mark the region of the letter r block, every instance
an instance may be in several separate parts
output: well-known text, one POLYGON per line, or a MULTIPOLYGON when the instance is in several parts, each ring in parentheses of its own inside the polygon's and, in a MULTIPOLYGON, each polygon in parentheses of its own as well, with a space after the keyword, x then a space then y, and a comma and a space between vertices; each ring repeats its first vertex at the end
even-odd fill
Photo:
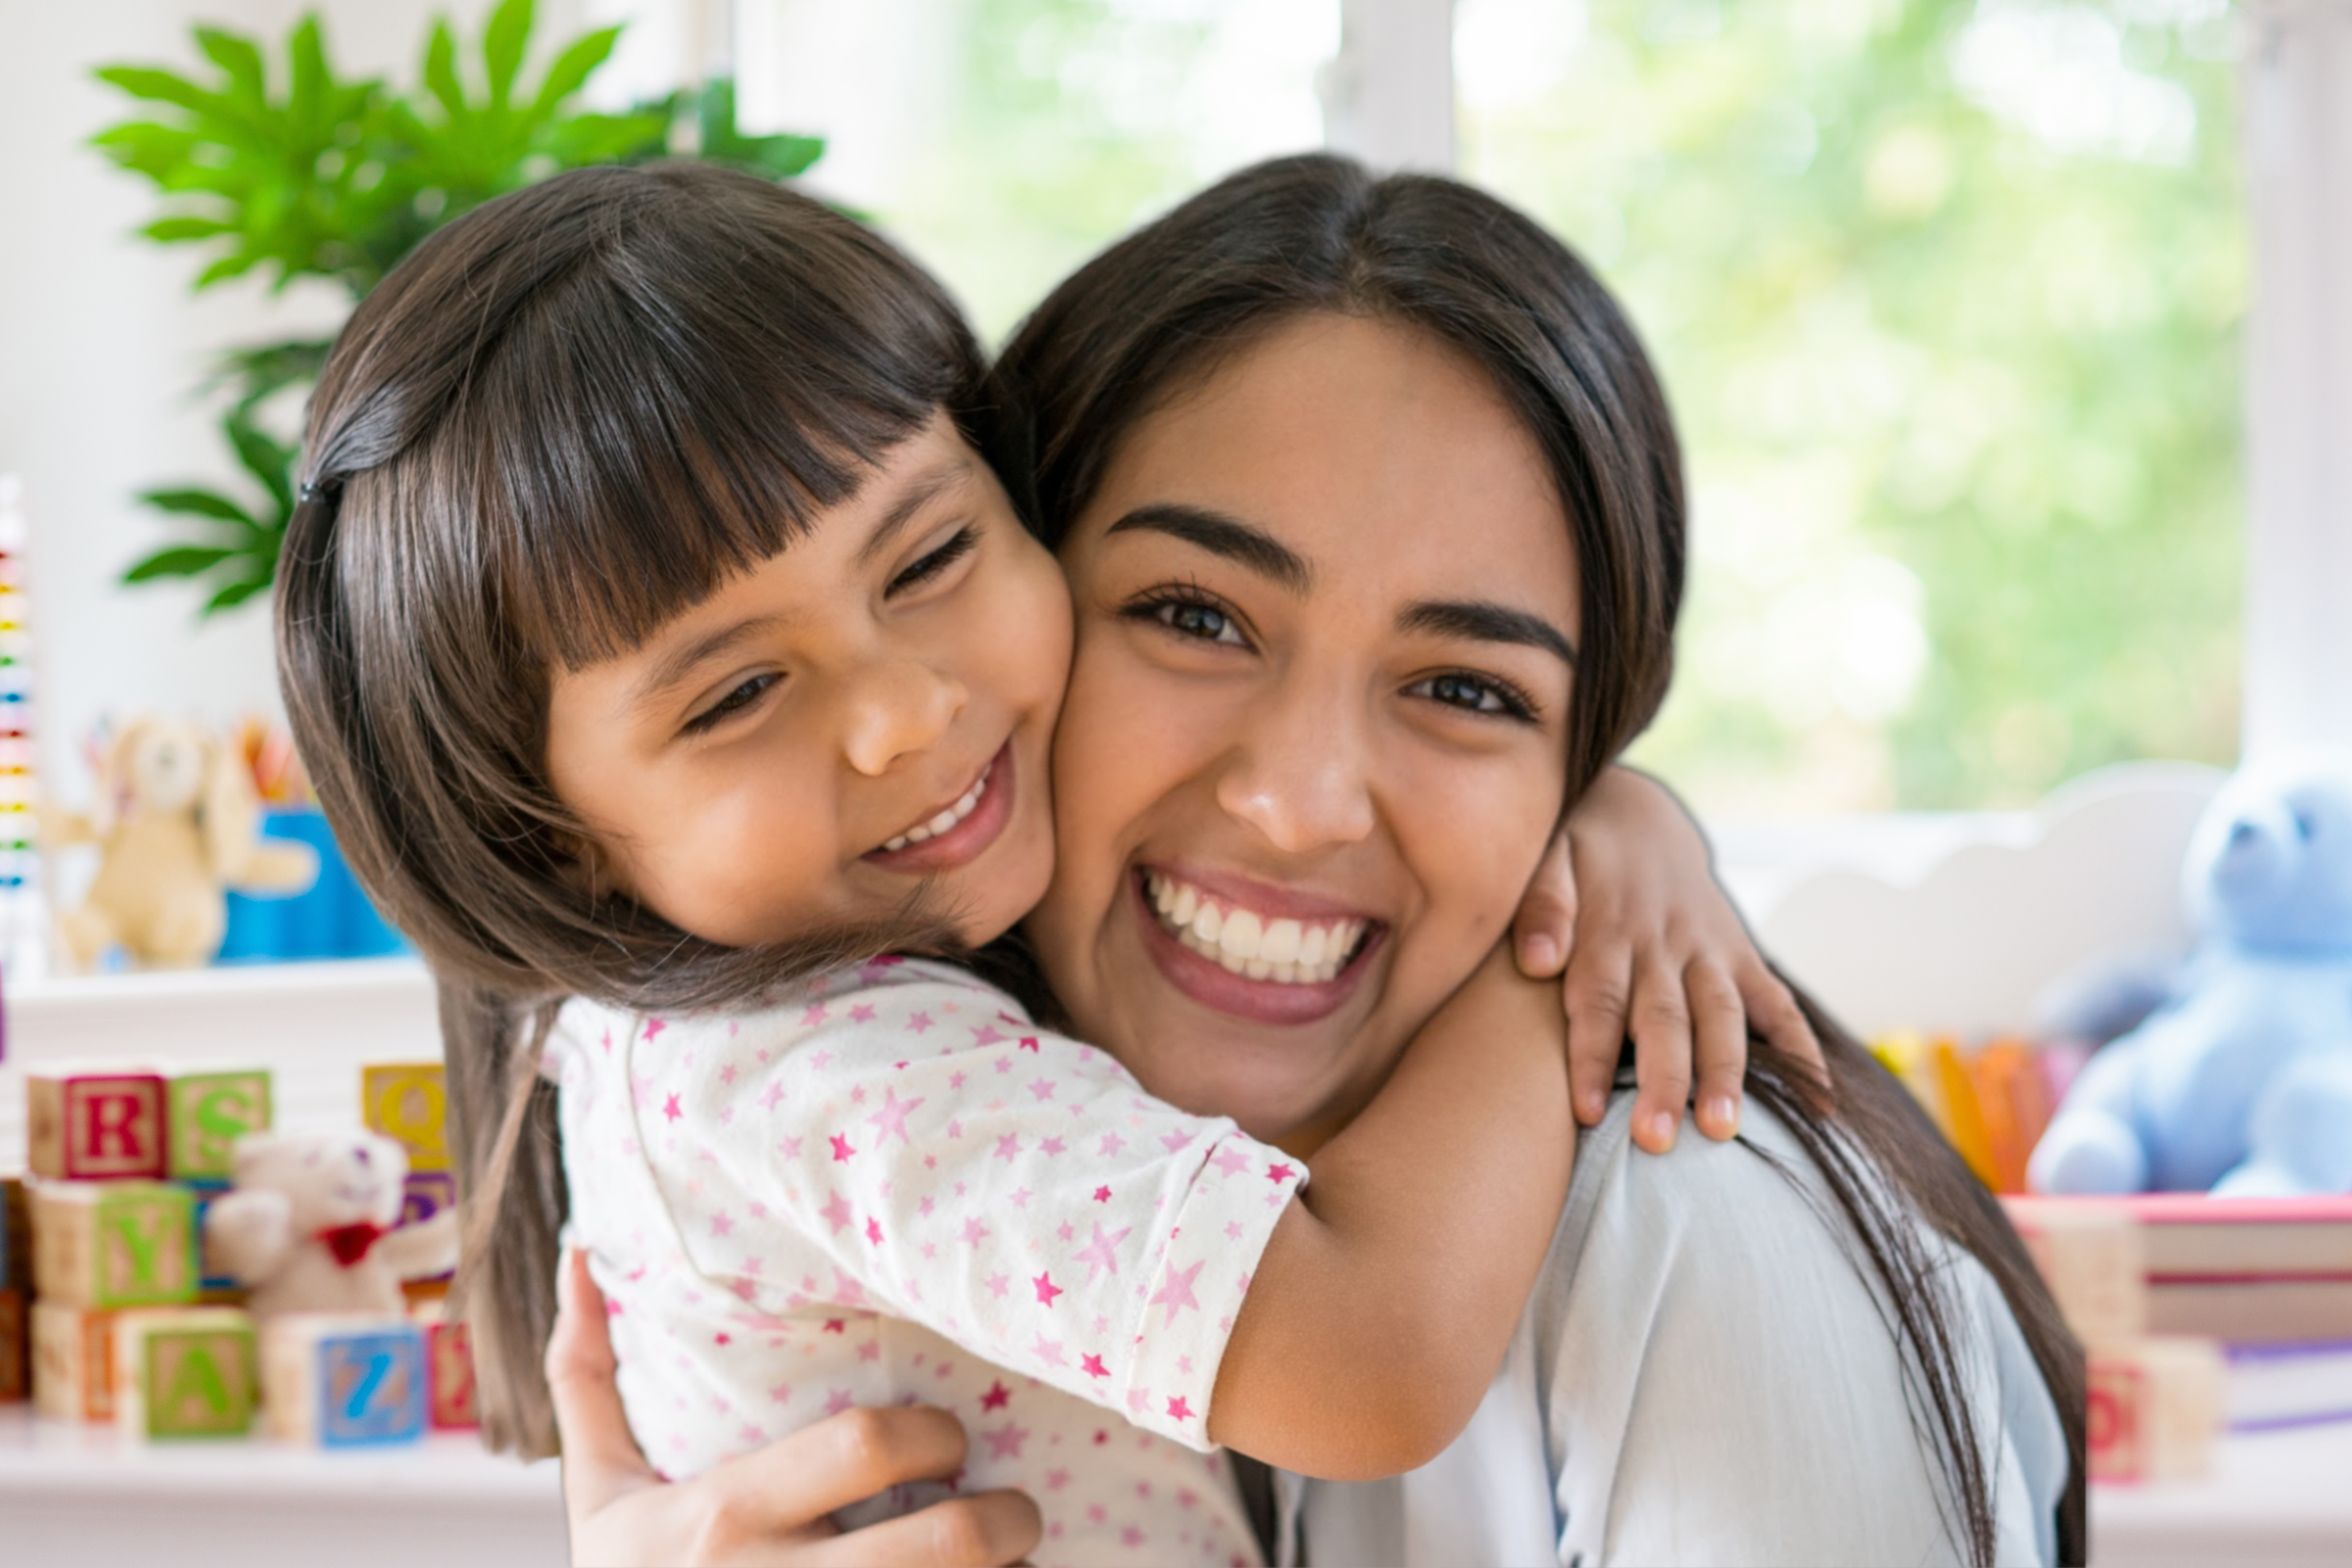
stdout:
POLYGON ((152 1072, 28 1077, 26 1089, 28 1165, 35 1175, 59 1180, 128 1178, 162 1179, 169 1174, 164 1079, 152 1072))
POLYGON ((441 1171, 450 1168, 446 1135, 446 1097, 444 1070, 440 1062, 365 1066, 362 1070, 362 1117, 370 1129, 397 1141, 406 1151, 412 1171, 441 1171))
POLYGON ((221 1180, 233 1176, 233 1146, 237 1136, 268 1130, 272 1124, 271 1075, 265 1070, 176 1074, 168 1082, 168 1148, 171 1176, 183 1180, 221 1180))

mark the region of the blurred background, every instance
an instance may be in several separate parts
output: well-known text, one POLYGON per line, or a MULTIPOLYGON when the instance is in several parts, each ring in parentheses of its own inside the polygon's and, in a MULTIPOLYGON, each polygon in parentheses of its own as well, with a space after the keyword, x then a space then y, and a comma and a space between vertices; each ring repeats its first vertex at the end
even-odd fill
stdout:
MULTIPOLYGON (((740 131, 824 138, 805 182, 879 222, 947 280, 993 342, 1062 275, 1110 238, 1242 162, 1333 141, 1396 162, 1452 167, 1555 225, 1624 298, 1660 360, 1689 445, 1696 558, 1675 695, 1639 753, 1716 818, 2022 806, 2093 766, 2143 756, 2231 762, 2240 746, 2246 514, 2241 340, 2251 287, 2240 99, 2249 18, 2224 0, 541 0, 530 67, 585 28, 626 24, 583 100, 614 111, 708 79, 732 78, 740 131)), ((286 34, 315 11, 335 70, 412 85, 436 15, 473 51, 488 0, 113 0, 73 6, 6 0, 0 33, 0 473, 21 476, 45 706, 44 768, 79 789, 69 752, 101 714, 158 709, 221 723, 276 708, 262 600, 199 619, 209 591, 173 580, 123 586, 123 571, 178 536, 135 495, 168 484, 252 492, 219 433, 228 391, 201 391, 222 347, 331 333, 351 294, 317 277, 272 291, 266 268, 192 293, 208 252, 142 238, 157 193, 89 143, 142 107, 91 74, 101 64, 205 68, 189 29, 200 21, 254 37, 279 73, 286 34)), ((299 389, 257 415, 282 440, 297 430, 299 389)))

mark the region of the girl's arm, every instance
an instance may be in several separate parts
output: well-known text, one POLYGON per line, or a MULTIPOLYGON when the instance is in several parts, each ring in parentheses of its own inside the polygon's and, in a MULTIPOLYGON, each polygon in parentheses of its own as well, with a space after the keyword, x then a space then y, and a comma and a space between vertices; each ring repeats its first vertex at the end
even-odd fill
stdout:
POLYGON ((1698 1129, 1718 1141, 1737 1134, 1750 1030, 1822 1074, 1822 1049, 1787 986, 1771 971, 1714 875, 1709 847, 1694 820, 1662 783, 1631 768, 1613 767, 1605 771, 1566 820, 1518 911, 1514 936, 1521 968, 1532 977, 1565 976, 1563 997, 1570 1027, 1570 1061, 1578 1120, 1591 1126, 1603 1113, 1623 1041, 1635 1040, 1638 1082, 1633 1136, 1641 1148, 1659 1154, 1671 1147, 1685 1105, 1694 1105, 1698 1129))
POLYGON ((1414 1469, 1442 1450, 1465 1427, 1495 1375, 1549 1245, 1567 1187, 1574 1145, 1564 1052, 1566 1029, 1553 985, 1522 978, 1500 948, 1412 1042, 1375 1101, 1315 1155, 1314 1174, 1274 1228, 1237 1316, 1215 1381, 1209 1431, 1213 1439, 1282 1468, 1329 1479, 1372 1479, 1414 1469))
POLYGON ((682 1483, 665 1483, 646 1461, 633 1438, 618 1393, 604 1299, 590 1276, 583 1254, 572 1252, 559 1277, 559 1314, 544 1361, 562 1454, 562 1477, 572 1563, 606 1568, 628 1564, 907 1564, 913 1568, 974 1568, 1021 1562, 1040 1540, 1040 1517, 1034 1502, 1019 1492, 997 1491, 954 1498, 846 1534, 831 1523, 831 1512, 906 1482, 949 1479, 964 1465, 966 1434, 951 1415, 926 1406, 845 1410, 682 1483))

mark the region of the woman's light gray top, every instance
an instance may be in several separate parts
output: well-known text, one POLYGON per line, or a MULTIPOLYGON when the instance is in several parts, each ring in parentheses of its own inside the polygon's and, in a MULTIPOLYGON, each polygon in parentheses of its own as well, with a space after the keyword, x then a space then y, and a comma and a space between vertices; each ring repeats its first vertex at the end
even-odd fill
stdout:
MULTIPOLYGON (((1425 1568, 1490 1565, 1947 1563, 1965 1560, 1954 1509, 1932 1446, 1890 1309, 1816 1168, 1782 1123, 1751 1103, 1740 1140, 1721 1145, 1687 1134, 1662 1158, 1630 1149, 1631 1095, 1620 1092, 1605 1123, 1584 1137, 1558 1237, 1501 1373, 1467 1430, 1429 1467, 1386 1483, 1339 1484, 1279 1477, 1284 1563, 1295 1563, 1302 1533, 1307 1563, 1328 1568, 1387 1563, 1425 1568)), ((1953 1287, 1965 1383, 1993 1486, 2000 1563, 2049 1563, 2067 1459, 2053 1404, 2000 1291, 1974 1259, 1930 1236, 1953 1287)))

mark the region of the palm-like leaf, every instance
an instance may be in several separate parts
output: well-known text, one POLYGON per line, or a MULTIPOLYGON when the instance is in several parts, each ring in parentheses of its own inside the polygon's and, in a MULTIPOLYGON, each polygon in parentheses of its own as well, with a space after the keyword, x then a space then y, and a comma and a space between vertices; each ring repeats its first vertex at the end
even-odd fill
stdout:
POLYGON ((277 441, 254 422, 249 405, 239 404, 223 420, 223 432, 240 465, 258 484, 268 504, 257 509, 213 490, 194 486, 151 490, 139 498, 151 507, 194 523, 207 538, 164 546, 135 563, 123 574, 125 583, 208 577, 215 591, 200 613, 207 615, 230 607, 269 587, 296 498, 291 476, 297 455, 294 446, 277 441))

